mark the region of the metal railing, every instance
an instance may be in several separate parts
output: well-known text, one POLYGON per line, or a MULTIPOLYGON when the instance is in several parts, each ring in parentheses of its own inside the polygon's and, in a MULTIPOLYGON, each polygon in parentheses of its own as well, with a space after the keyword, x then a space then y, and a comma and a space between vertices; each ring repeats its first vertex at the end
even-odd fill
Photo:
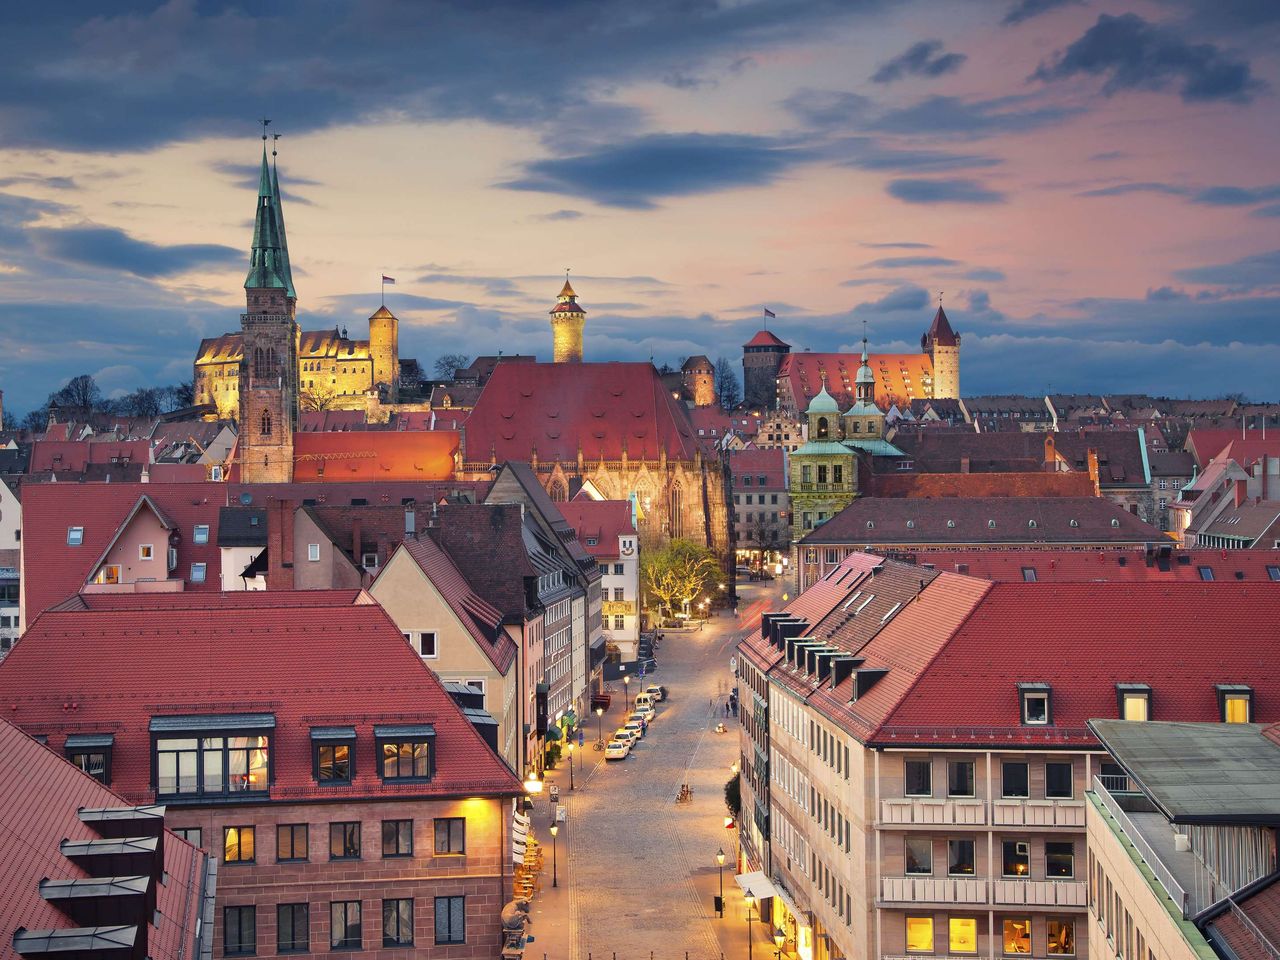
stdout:
POLYGON ((1232 914, 1240 923, 1247 933, 1272 960, 1280 960, 1280 948, 1275 945, 1237 904, 1233 899, 1228 898, 1229 906, 1232 914))
POLYGON ((1189 917, 1190 901, 1188 893, 1177 881, 1136 827, 1128 815, 1120 806, 1102 783, 1099 776, 1094 776, 1094 790, 1095 794, 1164 888, 1185 919, 1189 917))

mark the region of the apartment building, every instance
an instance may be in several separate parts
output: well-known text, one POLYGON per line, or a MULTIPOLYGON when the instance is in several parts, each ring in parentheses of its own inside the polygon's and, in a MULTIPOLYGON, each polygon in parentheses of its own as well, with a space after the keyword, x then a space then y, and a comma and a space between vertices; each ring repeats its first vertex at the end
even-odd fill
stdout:
POLYGON ((1280 611, 1280 597, 1249 583, 995 583, 852 553, 740 645, 739 674, 750 695, 742 698, 743 869, 764 871, 773 886, 761 919, 783 929, 790 948, 808 960, 866 956, 890 960, 914 956, 1088 956, 1091 930, 1087 913, 1086 792, 1095 777, 1124 777, 1085 724, 1098 717, 1212 722, 1279 719, 1280 669, 1271 666, 1267 623, 1280 611), (1206 647, 1221 652, 1210 660, 1199 655, 1206 647))
MULTIPOLYGON (((1280 825, 1280 726, 1245 723, 1133 723, 1097 719, 1088 725, 1123 771, 1125 776, 1095 778, 1087 795, 1089 910, 1090 935, 1109 955, 1142 960, 1197 960, 1216 956, 1232 960, 1280 956, 1280 885, 1277 881, 1277 829, 1280 825)), ((1239 694, 1224 690, 1221 695, 1243 704, 1239 694)))
POLYGON ((791 529, 791 502, 787 469, 787 452, 779 447, 771 449, 750 449, 732 452, 729 459, 733 486, 733 511, 737 535, 736 560, 755 569, 772 570, 789 552, 791 529))
POLYGON ((618 660, 631 663, 637 656, 640 626, 639 580, 640 550, 631 503, 626 501, 588 499, 580 495, 573 500, 559 504, 559 510, 573 529, 578 541, 598 564, 601 581, 601 623, 607 644, 616 649, 618 660))
POLYGON ((499 952, 498 912, 511 895, 512 879, 505 869, 512 802, 524 789, 405 641, 387 614, 362 591, 83 595, 44 613, 0 666, 0 686, 10 721, 134 804, 163 804, 171 830, 220 859, 212 942, 213 957, 342 951, 362 956, 407 960, 425 949, 460 958, 491 958, 499 952))

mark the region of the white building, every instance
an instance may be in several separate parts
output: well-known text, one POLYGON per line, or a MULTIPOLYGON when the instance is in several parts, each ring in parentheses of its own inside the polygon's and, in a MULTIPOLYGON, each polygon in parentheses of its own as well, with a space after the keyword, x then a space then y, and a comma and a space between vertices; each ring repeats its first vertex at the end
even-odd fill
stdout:
POLYGON ((601 576, 601 626, 608 643, 616 647, 622 663, 636 660, 639 637, 639 544, 630 502, 580 498, 559 505, 561 512, 577 534, 578 540, 599 565, 601 576))

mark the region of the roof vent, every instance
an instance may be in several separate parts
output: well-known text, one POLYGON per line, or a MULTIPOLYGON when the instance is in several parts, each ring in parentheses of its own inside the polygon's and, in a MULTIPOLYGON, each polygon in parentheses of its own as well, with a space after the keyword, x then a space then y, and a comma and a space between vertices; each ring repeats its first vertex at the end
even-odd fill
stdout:
POLYGON ((874 521, 868 520, 866 523, 866 529, 874 529, 874 521))
POLYGON ((1036 528, 1037 524, 1036 520, 1032 519, 1028 521, 1028 528, 1036 528))
POLYGON ((1112 518, 1111 523, 1112 528, 1118 528, 1120 525, 1120 521, 1116 518, 1112 518))
POLYGON ((995 529, 997 525, 995 519, 989 519, 987 524, 989 529, 995 529))
POLYGON ((954 528, 956 525, 954 520, 949 519, 946 524, 948 528, 954 528))
POLYGON ((1078 520, 1074 519, 1070 519, 1070 526, 1074 528, 1078 528, 1079 524, 1078 520))

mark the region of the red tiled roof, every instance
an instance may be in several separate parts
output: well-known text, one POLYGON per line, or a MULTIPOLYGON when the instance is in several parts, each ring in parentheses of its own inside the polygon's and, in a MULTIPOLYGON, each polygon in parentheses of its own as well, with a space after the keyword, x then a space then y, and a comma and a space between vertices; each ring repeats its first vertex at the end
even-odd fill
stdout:
MULTIPOLYGON (((822 372, 827 374, 826 389, 838 402, 842 410, 852 405, 855 399, 855 378, 861 363, 861 355, 856 353, 789 353, 782 361, 777 377, 787 382, 790 398, 799 412, 803 413, 812 398, 823 387, 822 372)), ((874 354, 869 356, 869 364, 875 376, 875 401, 883 410, 896 403, 900 409, 912 400, 931 397, 933 371, 932 360, 928 354, 874 354)))
POLYGON ((326 410, 322 411, 299 411, 297 432, 332 432, 354 430, 365 431, 368 427, 365 411, 360 410, 326 410))
MULTIPOLYGON (((1117 717, 1116 683, 1145 683, 1151 686, 1153 719, 1192 722, 1220 721, 1215 683, 1236 683, 1251 686, 1259 722, 1280 720, 1280 672, 1275 661, 1275 622, 1280 616, 1280 591, 1262 584, 1232 583, 998 583, 928 661, 907 695, 896 702, 874 738, 877 743, 929 742, 930 738, 952 742, 1094 742, 1085 725, 1091 719, 1117 717), (1017 683, 1047 683, 1051 686, 1053 724, 1047 728, 1021 725, 1017 683)), ((931 629, 898 635, 895 651, 918 657, 921 639, 935 636, 931 629)))
MULTIPOLYGON (((123 807, 124 799, 6 721, 0 720, 0 857, 0 926, 5 938, 3 956, 16 957, 10 938, 19 927, 34 931, 78 926, 40 894, 40 881, 86 879, 91 875, 60 853, 60 842, 98 840, 102 836, 79 818, 78 810, 123 807)), ((205 855, 170 831, 163 838, 165 882, 154 884, 157 916, 164 918, 161 924, 147 926, 147 955, 155 960, 178 960, 195 956, 197 920, 200 913, 205 855)))
POLYGON ((1175 550, 1166 558, 1140 550, 1065 551, 1061 550, 994 550, 914 550, 906 559, 920 566, 951 571, 993 581, 1025 582, 1024 570, 1030 568, 1038 582, 1084 582, 1107 581, 1117 582, 1174 581, 1203 582, 1201 568, 1210 568, 1215 582, 1239 580, 1273 582, 1270 569, 1280 570, 1280 550, 1236 550, 1224 551, 1204 549, 1175 550))
POLYGON ((762 329, 755 334, 743 347, 754 347, 765 346, 789 348, 791 346, 783 341, 770 331, 766 329, 762 329))
MULTIPOLYGON (((1218 457, 1226 447, 1236 441, 1250 442, 1262 440, 1262 431, 1257 429, 1242 431, 1238 426, 1234 429, 1222 428, 1195 428, 1188 431, 1184 446, 1187 451, 1191 452, 1202 470, 1212 460, 1218 457)), ((1273 438, 1267 438, 1268 444, 1273 438)))
POLYGON ((498 672, 505 676, 515 659, 517 651, 516 645, 502 628, 503 614, 475 592, 449 556, 429 537, 403 542, 404 549, 434 586, 454 614, 498 672))
POLYGON ((294 453, 294 482, 318 481, 327 483, 365 480, 384 481, 421 481, 444 480, 453 476, 454 455, 459 445, 459 435, 451 431, 341 431, 337 432, 300 432, 295 434, 294 453))
POLYGON ((762 489, 758 478, 763 475, 766 479, 763 489, 781 490, 786 488, 786 463, 784 450, 780 448, 768 449, 749 448, 729 453, 734 489, 747 489, 740 478, 746 476, 752 476, 752 489, 762 489))
POLYGON ((950 347, 958 345, 959 340, 951 327, 943 308, 940 304, 927 335, 936 345, 950 347))
POLYGON ((23 496, 23 586, 26 620, 29 625, 41 611, 81 591, 97 570, 93 568, 121 526, 145 494, 176 525, 179 535, 175 541, 178 563, 172 575, 179 578, 188 575, 192 563, 206 563, 206 580, 202 583, 186 583, 185 590, 216 591, 220 588, 220 554, 217 544, 218 511, 227 503, 227 488, 220 484, 165 483, 161 484, 123 483, 44 483, 25 485, 23 496), (207 544, 194 544, 193 526, 208 523, 211 532, 207 544), (83 526, 83 543, 79 546, 68 545, 68 527, 83 526))
POLYGON ((618 557, 618 537, 636 532, 632 522, 631 504, 627 501, 599 501, 583 498, 557 504, 560 513, 576 533, 578 541, 591 556, 602 559, 618 557))
POLYGON ((576 462, 579 447, 587 460, 620 460, 624 448, 632 460, 656 460, 663 449, 669 459, 687 461, 695 458, 695 434, 684 406, 667 392, 651 363, 498 363, 467 420, 465 457, 470 463, 530 459, 533 449, 541 462, 576 462))
POLYGON ((872 477, 873 496, 881 497, 920 498, 943 497, 1080 497, 1095 496, 1097 492, 1089 473, 1069 472, 1021 472, 1017 473, 968 473, 878 474, 872 477))
POLYGON ((102 464, 122 463, 127 459, 130 464, 148 464, 151 460, 151 443, 146 440, 81 440, 77 441, 40 439, 33 442, 28 470, 32 472, 82 472, 89 463, 102 464))
MULTIPOLYGON (((523 790, 518 780, 490 750, 379 605, 359 602, 340 607, 310 590, 311 606, 300 605, 289 593, 263 593, 261 601, 210 593, 205 608, 195 609, 181 595, 153 595, 129 608, 43 613, 0 666, 0 693, 8 718, 29 733, 48 735, 50 748, 59 750, 67 732, 114 731, 113 786, 134 802, 152 802, 149 722, 154 715, 270 713, 277 719, 272 739, 274 775, 271 800, 337 800, 334 789, 319 790, 313 779, 309 729, 314 726, 355 726, 357 738, 356 781, 342 792, 351 797, 515 795, 523 790), (436 729, 436 774, 430 783, 398 784, 381 780, 375 760, 374 724, 431 723, 436 729), (359 656, 352 656, 353 638, 359 641, 359 656)), ((343 590, 342 597, 364 596, 343 590)))
MULTIPOLYGON (((1273 878, 1259 889, 1243 897, 1234 898, 1238 907, 1272 945, 1280 941, 1280 880, 1273 878)), ((1275 951, 1262 945, 1255 934, 1232 910, 1228 909, 1211 919, 1208 924, 1228 946, 1237 960, 1275 960, 1275 951)))

